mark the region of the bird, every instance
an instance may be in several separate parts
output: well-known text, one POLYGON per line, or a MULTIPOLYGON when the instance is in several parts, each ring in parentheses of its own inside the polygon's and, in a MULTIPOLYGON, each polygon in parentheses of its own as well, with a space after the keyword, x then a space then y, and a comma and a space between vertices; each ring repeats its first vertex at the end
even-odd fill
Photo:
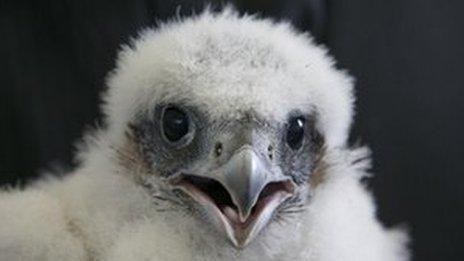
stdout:
POLYGON ((297 30, 288 22, 238 12, 231 6, 218 11, 207 10, 185 17, 177 16, 152 28, 144 29, 120 49, 115 67, 108 75, 101 105, 103 123, 84 134, 76 149, 77 168, 59 177, 47 175, 24 188, 5 188, 0 193, 0 260, 298 260, 330 261, 337 260, 410 260, 409 237, 403 225, 387 227, 378 220, 374 196, 362 180, 371 176, 371 152, 366 146, 349 144, 348 137, 353 119, 355 102, 353 77, 346 71, 338 68, 327 48, 316 43, 310 34, 297 30))

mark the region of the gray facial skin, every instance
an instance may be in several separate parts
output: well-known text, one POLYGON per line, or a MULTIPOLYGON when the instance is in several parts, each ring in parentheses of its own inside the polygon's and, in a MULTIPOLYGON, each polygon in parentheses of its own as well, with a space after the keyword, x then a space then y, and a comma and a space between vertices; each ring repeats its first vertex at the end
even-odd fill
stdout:
MULTIPOLYGON (((297 109, 289 113, 287 122, 278 122, 268 121, 253 111, 243 112, 241 119, 211 119, 205 111, 188 105, 176 103, 177 104, 159 104, 152 112, 141 113, 131 126, 139 150, 152 175, 157 175, 166 182, 165 193, 187 207, 184 209, 195 214, 194 209, 202 210, 199 198, 181 187, 168 185, 182 177, 193 177, 202 182, 208 180, 206 188, 221 201, 220 211, 227 212, 226 208, 235 209, 237 213, 237 220, 244 222, 239 225, 226 225, 228 235, 235 246, 243 247, 263 228, 272 220, 281 219, 302 211, 307 202, 310 188, 309 179, 317 164, 318 153, 321 153, 323 140, 315 128, 315 123, 313 115, 302 115, 297 109), (246 221, 252 214, 253 207, 257 205, 268 187, 279 185, 290 192, 269 214, 269 218, 263 219, 262 224, 253 224, 254 220, 246 221), (162 123, 163 114, 166 108, 177 108, 186 114, 189 124, 188 133, 178 141, 173 142, 166 138, 162 123), (304 131, 301 146, 292 147, 288 145, 289 121, 297 116, 304 119, 304 131), (225 189, 218 189, 217 184, 222 184, 225 189), (231 205, 226 207, 221 205, 231 205)), ((234 220, 235 214, 226 215, 234 220)))

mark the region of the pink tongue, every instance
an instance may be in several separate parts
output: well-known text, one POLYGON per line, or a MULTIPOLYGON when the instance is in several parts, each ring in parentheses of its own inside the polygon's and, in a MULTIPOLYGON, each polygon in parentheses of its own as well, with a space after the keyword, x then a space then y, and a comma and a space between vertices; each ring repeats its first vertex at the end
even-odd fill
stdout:
POLYGON ((237 223, 239 222, 239 218, 237 212, 235 210, 228 206, 224 206, 223 208, 223 212, 226 217, 231 221, 235 223, 237 223))

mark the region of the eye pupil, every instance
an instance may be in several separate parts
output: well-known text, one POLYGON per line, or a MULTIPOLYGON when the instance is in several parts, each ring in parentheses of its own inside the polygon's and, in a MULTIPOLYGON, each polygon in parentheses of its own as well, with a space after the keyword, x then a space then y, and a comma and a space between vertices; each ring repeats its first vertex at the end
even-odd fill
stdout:
POLYGON ((170 107, 165 109, 162 117, 162 126, 163 132, 165 136, 169 141, 174 142, 178 141, 184 137, 189 131, 189 119, 185 113, 179 109, 174 107, 170 107))
POLYGON ((286 140, 287 138, 287 144, 294 150, 295 150, 301 147, 304 136, 305 124, 305 119, 302 117, 293 117, 289 120, 288 124, 287 135, 286 140))

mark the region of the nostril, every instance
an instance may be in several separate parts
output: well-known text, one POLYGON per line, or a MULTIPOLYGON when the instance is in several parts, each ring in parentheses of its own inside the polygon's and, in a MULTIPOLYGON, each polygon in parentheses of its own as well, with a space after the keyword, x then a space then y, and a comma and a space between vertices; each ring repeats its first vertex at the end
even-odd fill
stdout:
POLYGON ((222 153, 223 149, 223 146, 221 142, 217 142, 219 143, 216 143, 215 148, 215 154, 218 158, 222 153))
POLYGON ((274 154, 274 150, 272 145, 269 145, 268 148, 268 156, 272 161, 274 154))

